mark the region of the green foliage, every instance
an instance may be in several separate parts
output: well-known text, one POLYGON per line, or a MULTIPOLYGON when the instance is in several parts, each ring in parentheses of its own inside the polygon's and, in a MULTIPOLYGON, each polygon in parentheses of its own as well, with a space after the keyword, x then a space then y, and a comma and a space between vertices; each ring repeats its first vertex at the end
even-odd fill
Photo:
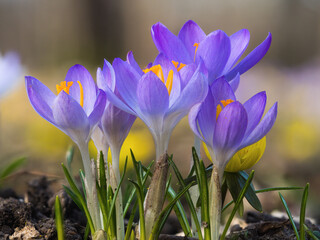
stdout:
POLYGON ((57 232, 57 239, 60 240, 64 240, 65 238, 64 231, 64 227, 63 214, 62 212, 60 200, 58 195, 56 196, 55 205, 55 220, 57 232))
POLYGON ((21 158, 16 159, 11 162, 5 166, 0 169, 0 185, 3 181, 3 180, 12 174, 18 169, 25 163, 26 159, 25 157, 21 157, 21 158))

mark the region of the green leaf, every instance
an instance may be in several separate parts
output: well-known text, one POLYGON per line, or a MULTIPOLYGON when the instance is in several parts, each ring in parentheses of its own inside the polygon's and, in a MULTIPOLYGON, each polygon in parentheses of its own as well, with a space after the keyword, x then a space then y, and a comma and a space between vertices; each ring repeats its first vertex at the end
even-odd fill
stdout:
POLYGON ((107 198, 107 185, 106 172, 105 165, 104 156, 102 151, 100 151, 99 166, 99 177, 100 177, 99 181, 99 185, 101 189, 101 196, 103 200, 103 202, 106 202, 107 198))
POLYGON ((63 186, 63 187, 66 192, 71 198, 75 203, 82 212, 83 210, 83 208, 80 200, 76 194, 68 187, 64 185, 63 186))
POLYGON ((127 225, 125 237, 125 240, 129 240, 130 239, 131 231, 133 230, 132 228, 133 222, 137 207, 138 203, 137 201, 136 201, 131 210, 131 212, 127 225))
POLYGON ((15 160, 14 160, 2 169, 0 173, 0 179, 2 179, 8 176, 18 169, 19 168, 25 163, 26 159, 25 157, 20 157, 22 158, 19 158, 15 160))
POLYGON ((228 229, 234 216, 238 209, 244 197, 246 192, 250 185, 254 176, 254 171, 252 171, 249 176, 237 199, 235 203, 235 205, 229 217, 222 234, 220 240, 224 240, 228 229))
POLYGON ((58 240, 64 240, 64 226, 63 215, 61 207, 61 203, 60 202, 58 194, 56 197, 55 204, 55 220, 57 232, 57 236, 58 240))
POLYGON ((309 183, 307 183, 305 188, 304 189, 301 205, 300 214, 300 238, 301 240, 305 240, 305 235, 304 226, 303 226, 305 222, 305 217, 307 201, 308 197, 309 183))
POLYGON ((304 229, 313 240, 319 240, 320 238, 320 232, 318 231, 314 231, 314 232, 309 229, 305 224, 303 224, 304 228, 304 229))
POLYGON ((280 192, 279 191, 279 195, 282 202, 285 208, 287 214, 292 226, 296 236, 297 240, 301 240, 300 239, 296 226, 292 217, 292 215, 289 209, 285 200, 280 192))
POLYGON ((70 146, 66 154, 66 158, 67 166, 68 169, 71 173, 71 168, 72 170, 71 165, 73 160, 74 154, 74 148, 75 150, 74 146, 70 146))

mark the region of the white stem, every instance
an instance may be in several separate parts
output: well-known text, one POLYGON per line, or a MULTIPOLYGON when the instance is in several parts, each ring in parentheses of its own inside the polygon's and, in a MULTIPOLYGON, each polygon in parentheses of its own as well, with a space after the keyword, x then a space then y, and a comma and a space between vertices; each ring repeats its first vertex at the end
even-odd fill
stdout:
POLYGON ((84 169, 85 177, 86 185, 85 183, 86 189, 87 205, 96 231, 97 231, 102 228, 102 224, 100 216, 100 209, 98 203, 97 193, 96 186, 96 180, 95 176, 94 171, 91 167, 91 162, 88 149, 88 144, 86 143, 81 143, 83 144, 78 144, 82 158, 84 169))
POLYGON ((120 181, 120 173, 119 164, 120 158, 119 160, 120 152, 120 148, 115 147, 111 145, 112 163, 112 167, 114 174, 115 178, 116 178, 114 182, 115 184, 116 185, 112 186, 114 193, 118 187, 118 185, 120 187, 117 198, 116 203, 116 213, 117 231, 117 239, 124 239, 124 225, 123 206, 122 195, 121 188, 119 185, 120 181))
POLYGON ((213 167, 210 184, 209 202, 210 206, 209 210, 210 222, 211 236, 211 240, 219 240, 219 234, 221 219, 221 205, 222 207, 221 190, 220 179, 223 178, 219 175, 222 173, 218 170, 216 165, 213 165, 213 167))
MULTIPOLYGON (((200 207, 196 207, 197 203, 198 200, 200 195, 199 191, 199 187, 197 185, 192 187, 191 187, 189 191, 190 193, 192 202, 195 207, 197 218, 199 223, 201 223, 201 209, 200 207)), ((194 146, 198 156, 200 157, 200 153, 201 141, 195 134, 194 137, 194 146)), ((192 232, 193 237, 198 237, 198 233, 197 230, 196 225, 193 218, 191 218, 191 222, 192 232)), ((190 172, 193 167, 194 164, 193 157, 191 157, 190 168, 190 172)), ((199 234, 201 234, 200 232, 199 234)))

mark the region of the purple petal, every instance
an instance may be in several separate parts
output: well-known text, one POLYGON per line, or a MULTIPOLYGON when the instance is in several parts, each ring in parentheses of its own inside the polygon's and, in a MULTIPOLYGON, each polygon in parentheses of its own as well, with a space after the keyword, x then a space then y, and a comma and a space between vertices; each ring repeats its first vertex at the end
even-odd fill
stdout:
POLYGON ((117 147, 121 146, 128 134, 136 118, 136 117, 123 111, 116 107, 112 105, 109 105, 106 109, 101 119, 101 124, 105 135, 109 144, 111 145, 115 144, 118 145, 117 147))
POLYGON ((247 29, 243 29, 233 34, 228 38, 230 38, 231 48, 230 55, 226 65, 224 69, 224 73, 226 73, 234 66, 246 49, 250 40, 250 33, 247 29))
POLYGON ((252 97, 247 101, 243 104, 243 105, 246 110, 248 117, 248 124, 245 136, 248 136, 252 131, 258 124, 259 123, 262 116, 263 115, 266 104, 267 97, 265 92, 260 92, 252 97))
POLYGON ((52 108, 54 101, 56 97, 49 88, 48 88, 38 80, 35 78, 30 76, 26 76, 25 79, 26 87, 28 96, 31 103, 33 107, 40 116, 41 116, 51 123, 55 125, 52 113, 52 108))
POLYGON ((234 78, 238 72, 239 73, 242 74, 247 71, 259 62, 265 55, 269 49, 270 45, 271 45, 272 37, 271 33, 269 33, 266 39, 258 46, 251 52, 238 64, 228 73, 226 74, 226 78, 229 80, 234 78))
POLYGON ((240 74, 238 73, 233 79, 229 81, 229 83, 233 91, 233 92, 237 92, 236 91, 239 85, 240 81, 240 74))
POLYGON ((225 79, 224 77, 220 77, 213 82, 210 87, 211 91, 212 94, 215 100, 216 104, 220 104, 220 103, 223 99, 224 101, 230 99, 234 101, 236 101, 236 98, 232 89, 230 85, 225 79))
POLYGON ((80 103, 80 88, 78 82, 79 80, 81 84, 83 89, 83 108, 86 113, 87 114, 91 113, 93 109, 95 103, 97 90, 95 83, 91 75, 86 68, 78 64, 70 68, 66 76, 65 80, 68 82, 73 82, 73 84, 70 88, 69 94, 79 103, 80 103))
POLYGON ((143 76, 140 81, 137 90, 137 95, 139 103, 140 108, 142 113, 151 116, 156 116, 154 117, 160 116, 165 114, 169 106, 169 97, 167 88, 164 84, 153 72, 149 72, 144 75, 143 76))
POLYGON ((106 104, 106 95, 104 91, 99 89, 98 94, 93 111, 91 113, 89 116, 89 121, 91 130, 98 122, 99 122, 104 111, 106 104))
POLYGON ((277 115, 277 101, 270 109, 266 114, 264 117, 256 127, 251 133, 248 137, 247 136, 243 142, 242 142, 240 147, 238 148, 240 149, 250 145, 258 141, 262 138, 269 132, 273 125, 276 119, 277 115))
POLYGON ((216 150, 223 153, 227 153, 234 150, 238 148, 244 136, 246 130, 247 122, 247 115, 245 110, 243 106, 238 102, 234 102, 227 105, 221 112, 218 117, 215 128, 213 142, 214 150, 216 150))
POLYGON ((216 119, 216 105, 214 101, 214 99, 210 91, 207 95, 206 99, 202 102, 200 112, 199 110, 198 117, 198 124, 204 139, 206 143, 207 144, 212 147, 213 141, 212 143, 213 138, 214 130, 216 119))
POLYGON ((90 126, 88 118, 85 112, 78 102, 69 95, 62 90, 55 100, 53 106, 53 116, 55 121, 58 126, 78 144, 82 142, 87 142, 89 139, 90 126))
POLYGON ((198 114, 201 108, 201 103, 194 105, 191 109, 188 116, 189 124, 191 129, 194 133, 195 134, 203 141, 205 141, 199 130, 198 121, 198 114))
POLYGON ((115 73, 113 68, 111 64, 106 60, 104 60, 104 63, 103 70, 99 69, 101 68, 98 68, 97 73, 97 82, 98 88, 102 89, 102 90, 106 91, 107 88, 110 88, 113 92, 115 89, 115 73))
POLYGON ((133 55, 132 51, 129 51, 127 55, 127 61, 140 75, 141 77, 144 74, 140 67, 136 61, 133 55))
POLYGON ((214 79, 220 76, 226 64, 230 54, 230 40, 228 36, 221 30, 217 30, 217 31, 210 33, 200 44, 197 51, 196 56, 197 62, 201 58, 204 62, 209 74, 209 80, 211 84, 214 79))
POLYGON ((206 35, 200 27, 194 21, 190 20, 188 21, 187 21, 181 29, 178 36, 180 39, 184 44, 189 53, 190 56, 194 56, 195 55, 195 51, 196 49, 194 45, 196 43, 200 43, 206 36, 206 35))
POLYGON ((137 93, 137 87, 139 82, 140 76, 133 67, 126 62, 118 58, 116 58, 113 63, 113 65, 116 75, 116 88, 124 101, 129 107, 135 111, 138 107, 137 96, 136 91, 137 93))
POLYGON ((188 51, 181 40, 176 36, 168 30, 166 26, 159 22, 151 27, 151 34, 154 42, 156 46, 160 53, 162 52, 171 59, 175 61, 181 62, 187 64, 193 62, 193 56, 189 55, 188 51))
POLYGON ((193 63, 193 64, 186 65, 186 66, 182 68, 179 72, 181 81, 181 89, 185 89, 184 88, 187 84, 193 75, 195 71, 197 68, 197 64, 193 63))

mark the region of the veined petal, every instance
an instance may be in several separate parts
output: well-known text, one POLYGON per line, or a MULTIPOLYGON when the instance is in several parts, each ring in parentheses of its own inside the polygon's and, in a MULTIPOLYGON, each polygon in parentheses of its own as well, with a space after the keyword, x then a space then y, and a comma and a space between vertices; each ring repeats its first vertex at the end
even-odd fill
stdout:
POLYGON ((217 30, 217 31, 210 33, 199 45, 196 55, 196 62, 201 58, 204 62, 206 67, 208 70, 209 83, 212 83, 213 80, 220 76, 228 60, 230 53, 230 40, 228 36, 222 30, 217 30))
POLYGON ((115 78, 115 73, 113 68, 111 64, 106 60, 104 60, 104 65, 102 70, 99 68, 98 67, 97 74, 97 82, 98 88, 102 89, 102 90, 106 91, 107 88, 110 88, 113 92, 115 89, 115 83, 116 85, 115 78))
POLYGON ((234 101, 236 101, 236 98, 232 89, 230 85, 225 79, 224 77, 220 77, 213 82, 210 87, 211 92, 215 100, 216 105, 217 104, 220 104, 222 100, 226 100, 230 99, 234 101))
POLYGON ((33 107, 40 116, 41 116, 51 123, 55 125, 56 125, 53 118, 52 112, 52 108, 54 101, 56 97, 49 88, 45 86, 45 85, 35 78, 30 76, 26 76, 25 79, 26 87, 28 96, 31 103, 33 107))
POLYGON ((247 124, 247 114, 243 106, 238 102, 234 102, 229 104, 223 109, 218 117, 215 128, 213 141, 214 151, 227 154, 228 152, 235 151, 239 146, 244 136, 246 130, 247 124))
POLYGON ((239 85, 240 81, 240 74, 238 73, 233 79, 229 81, 229 83, 233 91, 233 92, 237 92, 236 91, 239 85))
POLYGON ((186 22, 181 29, 178 36, 179 38, 184 44, 189 53, 190 56, 194 56, 195 54, 195 49, 196 49, 194 45, 196 43, 200 43, 206 36, 206 34, 204 32, 194 21, 190 20, 186 22))
POLYGON ((237 73, 243 74, 243 73, 247 71, 259 62, 265 55, 269 49, 270 45, 271 45, 272 37, 271 33, 269 33, 266 39, 258 46, 251 52, 228 73, 226 75, 227 80, 233 79, 237 73))
POLYGON ((241 144, 241 145, 239 149, 243 148, 252 144, 258 141, 262 138, 269 132, 273 125, 276 119, 277 115, 277 101, 269 110, 260 122, 256 127, 251 133, 248 137, 247 136, 241 144))
POLYGON ((198 119, 198 114, 201 108, 201 103, 197 103, 199 104, 194 105, 191 109, 188 116, 189 124, 191 129, 194 133, 195 134, 203 141, 205 141, 202 135, 199 130, 198 119))
POLYGON ((226 73, 234 66, 246 49, 250 40, 250 33, 247 29, 243 29, 233 34, 228 38, 230 38, 231 48, 230 55, 226 65, 224 69, 224 73, 226 73))
POLYGON ((162 52, 171 59, 186 64, 193 62, 193 56, 189 55, 188 51, 181 40, 176 36, 168 30, 168 28, 161 23, 160 22, 155 24, 154 24, 151 29, 151 34, 154 42, 159 52, 162 52))
POLYGON ((86 68, 78 64, 70 68, 66 76, 65 80, 68 82, 72 81, 74 83, 73 84, 70 88, 69 93, 79 104, 80 102, 80 92, 81 92, 79 84, 77 83, 78 81, 81 83, 83 90, 83 108, 87 115, 92 112, 95 102, 97 91, 97 89, 94 81, 91 75, 86 68))
POLYGON ((135 111, 136 111, 138 107, 137 96, 137 88, 139 80, 141 77, 140 76, 133 67, 126 62, 118 58, 116 58, 113 63, 113 65, 116 75, 116 88, 124 101, 129 107, 135 111))
POLYGON ((248 124, 245 136, 248 136, 257 125, 260 121, 265 109, 267 97, 265 92, 260 92, 252 97, 247 101, 243 104, 243 105, 246 110, 248 117, 248 124))
POLYGON ((87 142, 89 139, 90 126, 88 118, 85 112, 78 102, 69 95, 63 91, 61 91, 55 100, 53 106, 53 116, 56 123, 59 127, 77 143, 83 141, 87 142))
POLYGON ((136 61, 133 55, 132 51, 129 51, 127 55, 127 62, 142 76, 144 74, 140 67, 136 61))
POLYGON ((184 88, 187 84, 193 75, 196 69, 197 69, 197 65, 194 63, 192 64, 186 65, 186 66, 182 68, 179 72, 181 81, 181 89, 185 89, 184 88))
POLYGON ((100 120, 105 108, 106 104, 106 95, 104 91, 99 89, 98 94, 93 111, 90 113, 89 118, 90 128, 92 129, 100 120))
POLYGON ((137 95, 139 103, 140 108, 142 113, 152 116, 164 116, 169 106, 169 97, 167 88, 164 84, 153 72, 149 72, 144 75, 143 76, 140 81, 137 90, 137 95))

